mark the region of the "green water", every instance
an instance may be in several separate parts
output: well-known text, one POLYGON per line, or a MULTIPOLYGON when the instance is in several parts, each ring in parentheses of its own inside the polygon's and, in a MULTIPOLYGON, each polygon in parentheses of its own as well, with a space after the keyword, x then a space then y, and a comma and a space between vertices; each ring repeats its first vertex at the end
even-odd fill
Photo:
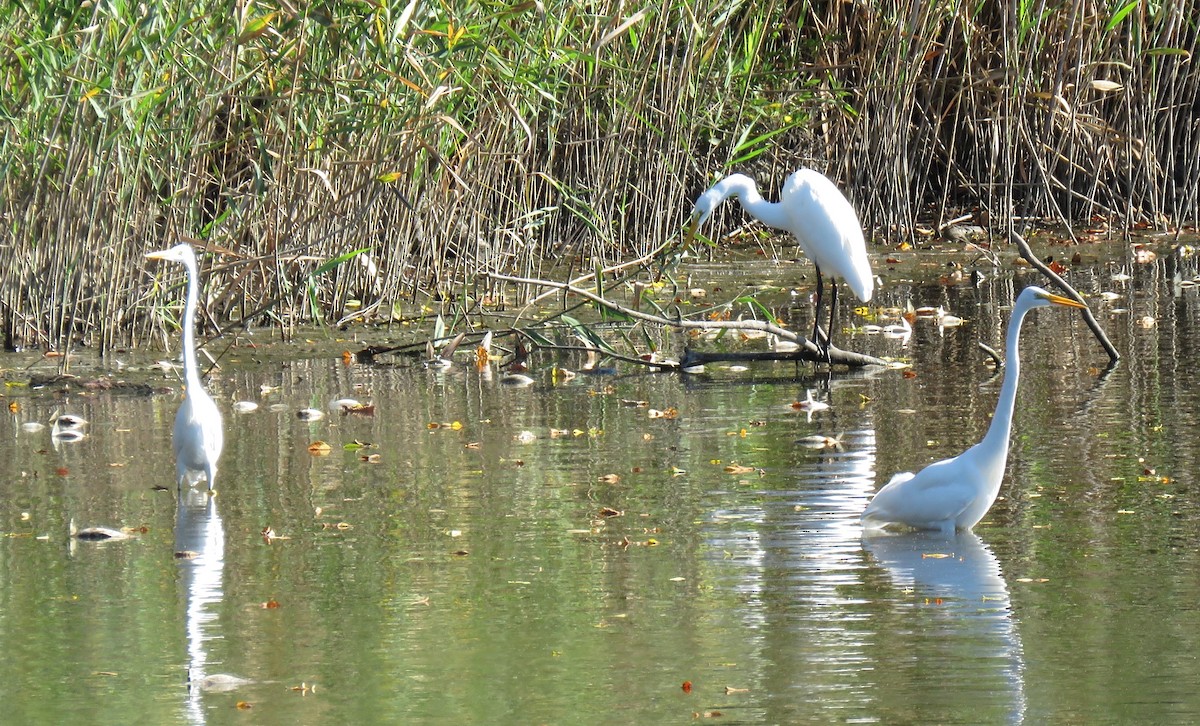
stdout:
POLYGON ((1115 283, 1106 267, 1078 283, 1087 291, 1116 290, 1120 299, 1094 307, 1125 358, 1114 370, 1074 313, 1040 310, 1025 325, 1023 375, 1003 497, 973 535, 862 538, 857 516, 890 474, 957 453, 983 435, 999 387, 975 341, 999 347, 1015 283, 1005 277, 978 288, 887 284, 877 304, 942 304, 969 323, 946 330, 920 320, 908 341, 848 332, 845 347, 909 360, 914 378, 894 369, 815 377, 808 368, 767 364, 684 377, 631 370, 554 385, 544 358, 532 388, 511 389, 465 365, 438 374, 412 365, 347 367, 337 358, 267 363, 236 347, 210 385, 225 414, 227 442, 216 500, 188 497, 177 507, 168 439, 177 399, 171 395, 11 393, 21 409, 0 421, 0 696, 6 722, 285 723, 680 723, 719 710, 720 722, 1177 723, 1199 720, 1200 489, 1197 485, 1199 300, 1196 287, 1172 287, 1170 269, 1157 264, 1115 283), (20 426, 63 408, 91 421, 83 441, 63 444, 20 426), (342 396, 373 402, 376 413, 298 421, 295 411, 342 396), (75 524, 145 528, 128 542, 74 542, 67 532, 75 524), (810 388, 832 407, 809 417, 791 406, 810 388), (841 447, 812 449, 795 442, 814 433, 838 438, 841 447), (253 413, 233 413, 235 399, 260 403, 253 413), (317 439, 333 447, 326 457, 308 453, 317 439), (678 418, 651 418, 647 410, 673 408, 678 418), (223 689, 214 673, 247 679, 223 689))

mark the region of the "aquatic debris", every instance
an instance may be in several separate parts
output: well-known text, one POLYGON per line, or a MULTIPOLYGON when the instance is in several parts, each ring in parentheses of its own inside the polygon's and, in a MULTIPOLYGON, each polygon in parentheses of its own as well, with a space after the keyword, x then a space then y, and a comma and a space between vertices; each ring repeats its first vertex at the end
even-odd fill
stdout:
POLYGON ((842 444, 839 438, 825 435, 814 434, 797 439, 795 443, 806 448, 819 449, 824 449, 829 448, 836 449, 840 449, 842 444))
POLYGON ((234 413, 248 413, 258 409, 258 404, 252 401, 243 401, 235 401, 232 406, 234 413))
POLYGON ((189 669, 188 680, 188 687, 213 692, 224 692, 255 683, 255 681, 229 674, 219 673, 193 678, 189 669))
POLYGON ((517 373, 510 373, 503 376, 499 379, 500 384, 509 387, 519 388, 532 386, 536 381, 529 376, 517 373))
POLYGON ((297 417, 303 421, 316 421, 321 419, 325 416, 323 412, 314 408, 306 408, 297 412, 297 417))
POLYGON ((813 392, 812 389, 807 389, 805 401, 796 401, 790 406, 794 409, 811 412, 815 412, 829 409, 830 405, 821 401, 814 400, 812 396, 813 392))
POLYGON ((89 422, 83 417, 71 414, 56 414, 53 418, 51 437, 56 441, 79 441, 85 437, 84 427, 89 422))
POLYGON ((129 528, 115 529, 99 526, 76 529, 73 518, 69 523, 69 530, 70 536, 78 540, 95 542, 106 541, 119 541, 131 539, 137 533, 143 533, 145 529, 129 528))

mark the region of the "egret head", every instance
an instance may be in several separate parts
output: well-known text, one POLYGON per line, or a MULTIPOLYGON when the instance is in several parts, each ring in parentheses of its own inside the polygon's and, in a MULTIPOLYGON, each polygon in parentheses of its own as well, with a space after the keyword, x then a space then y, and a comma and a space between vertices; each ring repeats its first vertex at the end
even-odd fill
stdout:
POLYGON ((152 252, 145 255, 147 259, 152 259, 185 263, 189 260, 195 261, 195 254, 191 246, 186 243, 181 243, 173 247, 165 250, 152 252))
POLYGON ((685 245, 690 246, 698 230, 711 215, 715 208, 721 204, 727 196, 717 187, 713 187, 703 193, 697 200, 694 205, 686 231, 685 245))
POLYGON ((1024 289, 1018 298, 1017 305, 1023 305, 1029 308, 1042 307, 1053 305, 1059 305, 1077 308, 1085 308, 1085 305, 1074 300, 1051 293, 1039 287, 1031 286, 1024 289))

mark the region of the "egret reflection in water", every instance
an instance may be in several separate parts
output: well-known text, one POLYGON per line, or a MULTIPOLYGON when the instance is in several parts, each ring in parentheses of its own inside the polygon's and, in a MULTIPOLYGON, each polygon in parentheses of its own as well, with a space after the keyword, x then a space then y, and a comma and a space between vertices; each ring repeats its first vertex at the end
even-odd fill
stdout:
POLYGON ((942 698, 957 704, 965 692, 980 700, 980 719, 988 712, 1003 713, 1009 723, 1023 722, 1026 708, 1023 649, 1012 613, 1009 592, 998 561, 988 546, 971 531, 960 531, 950 536, 923 532, 884 533, 868 531, 861 541, 869 563, 884 568, 892 585, 903 593, 887 618, 888 629, 881 628, 877 636, 882 648, 902 640, 904 649, 914 654, 908 674, 902 664, 881 681, 881 687, 908 689, 917 714, 927 705, 929 721, 952 710, 938 708, 942 698), (937 663, 954 663, 953 669, 939 670, 937 663))
POLYGON ((223 582, 225 539, 222 521, 217 508, 216 499, 203 490, 184 488, 180 492, 175 531, 175 549, 180 571, 180 584, 185 606, 185 632, 187 641, 188 695, 186 707, 187 721, 194 724, 206 722, 201 697, 208 684, 214 682, 214 674, 209 673, 208 642, 221 638, 217 610, 223 599, 223 582))

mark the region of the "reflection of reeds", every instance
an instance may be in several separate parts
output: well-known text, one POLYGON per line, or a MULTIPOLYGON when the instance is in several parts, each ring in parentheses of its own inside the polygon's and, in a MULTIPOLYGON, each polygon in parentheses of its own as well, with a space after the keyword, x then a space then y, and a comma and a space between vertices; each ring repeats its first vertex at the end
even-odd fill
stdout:
POLYGON ((847 189, 867 224, 910 236, 918 221, 937 224, 958 210, 978 208, 995 225, 1014 214, 1074 221, 1102 213, 1118 224, 1196 217, 1200 135, 1193 116, 1200 100, 1194 4, 1126 5, 1112 13, 1108 3, 866 3, 659 5, 548 3, 511 5, 326 3, 292 14, 300 6, 238 3, 239 17, 226 17, 227 4, 83 4, 43 0, 0 8, 0 29, 9 40, 1 75, 3 243, 0 247, 0 307, 15 335, 29 344, 111 346, 145 338, 164 318, 148 314, 153 284, 140 255, 189 234, 207 242, 205 315, 219 324, 249 316, 289 328, 317 317, 336 322, 355 312, 351 299, 383 318, 406 300, 474 303, 494 292, 469 285, 478 270, 557 278, 654 248, 675 233, 709 176, 735 167, 756 174, 768 190, 801 163, 823 169, 847 189))

